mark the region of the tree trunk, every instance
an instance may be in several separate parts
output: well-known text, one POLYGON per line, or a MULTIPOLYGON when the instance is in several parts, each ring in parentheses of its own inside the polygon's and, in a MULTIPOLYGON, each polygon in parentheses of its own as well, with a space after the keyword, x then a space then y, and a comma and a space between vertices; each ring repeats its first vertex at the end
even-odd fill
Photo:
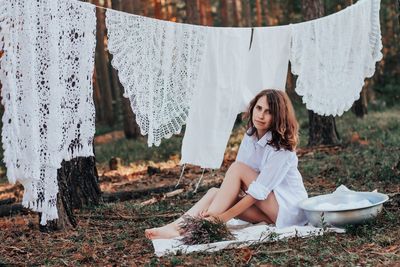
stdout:
POLYGON ((246 1, 242 2, 242 6, 244 14, 244 26, 246 27, 250 27, 252 26, 251 9, 250 1, 244 0, 246 1))
POLYGON ((241 1, 239 0, 233 0, 233 10, 234 26, 239 27, 243 26, 242 25, 242 8, 241 1))
POLYGON ((309 110, 308 112, 309 116, 309 137, 308 146, 325 145, 333 145, 339 143, 339 135, 337 131, 335 120, 333 116, 321 116, 309 110))
POLYGON ((262 0, 262 10, 264 14, 265 25, 267 26, 271 26, 270 11, 268 5, 268 0, 262 0))
MULTIPOLYGON (((321 116, 310 110, 308 111, 309 117, 309 136, 308 145, 311 146, 323 144, 326 145, 331 145, 339 143, 339 137, 336 126, 335 118, 332 116, 321 116)), ((309 20, 321 17, 324 15, 324 8, 322 0, 302 0, 302 11, 304 20, 309 20)))
MULTIPOLYGON (((97 16, 97 28, 96 61, 96 71, 97 81, 99 86, 101 90, 102 103, 104 111, 105 122, 110 126, 113 126, 115 122, 112 102, 113 102, 109 72, 108 66, 109 64, 108 55, 105 49, 105 34, 106 30, 105 25, 105 11, 97 7, 96 18, 97 16)), ((99 1, 94 1, 95 5, 99 5, 99 1)))
POLYGON ((63 230, 77 226, 77 222, 73 210, 87 206, 98 205, 101 200, 101 191, 98 185, 98 175, 94 157, 84 158, 80 157, 67 162, 63 162, 61 167, 58 171, 58 181, 59 191, 57 199, 58 219, 48 222, 46 226, 40 226, 40 231, 46 231, 63 230))
POLYGON ((146 0, 141 0, 141 2, 142 10, 141 10, 143 13, 142 12, 143 16, 148 16, 148 1, 146 0))
POLYGON ((206 18, 206 25, 209 26, 213 26, 214 22, 213 23, 213 18, 212 13, 210 0, 204 0, 206 1, 202 1, 205 6, 206 18))
POLYGON ((96 68, 94 68, 93 81, 93 91, 94 101, 96 116, 96 122, 99 121, 103 121, 105 120, 104 115, 104 111, 102 108, 101 99, 101 95, 100 88, 98 83, 99 79, 98 80, 97 75, 96 68))
POLYGON ((186 13, 187 15, 186 22, 192 24, 196 24, 196 25, 200 24, 200 17, 198 5, 198 1, 196 0, 186 0, 186 13))
POLYGON ((260 1, 262 0, 256 0, 256 12, 257 16, 256 23, 257 21, 257 26, 260 27, 262 26, 262 14, 261 3, 260 1))
MULTIPOLYGON (((368 113, 367 106, 368 105, 367 98, 367 88, 365 88, 369 85, 367 83, 362 89, 360 93, 360 98, 354 102, 352 109, 352 110, 357 117, 362 118, 368 113)), ((353 4, 353 0, 346 0, 345 3, 345 7, 349 6, 353 4)))
POLYGON ((358 118, 363 118, 367 113, 368 115, 368 108, 367 110, 368 105, 367 94, 368 89, 373 83, 371 80, 367 81, 366 82, 360 93, 360 98, 354 102, 353 107, 352 105, 352 110, 354 113, 358 118))
POLYGON ((400 24, 400 0, 398 0, 397 3, 398 18, 399 26, 400 24))
MULTIPOLYGON (((221 0, 220 3, 221 21, 222 26, 230 26, 229 21, 228 3, 228 1, 226 0, 221 0)), ((236 0, 232 0, 234 1, 234 6, 236 6, 235 1, 236 3, 236 0)), ((233 16, 236 17, 236 16, 237 15, 233 16)), ((236 25, 236 20, 235 23, 236 25)))
MULTIPOLYGON (((134 139, 140 137, 140 130, 138 125, 137 125, 135 116, 132 110, 130 100, 123 96, 124 89, 119 80, 117 72, 113 67, 112 70, 111 77, 113 82, 113 86, 118 90, 119 98, 122 104, 122 112, 124 132, 126 139, 134 139)), ((141 15, 143 9, 143 4, 140 0, 128 1, 124 1, 122 5, 122 0, 114 0, 112 3, 112 8, 116 10, 124 11, 130 13, 141 15)))
POLYGON ((157 19, 162 19, 162 8, 161 1, 159 0, 154 0, 154 17, 157 19))

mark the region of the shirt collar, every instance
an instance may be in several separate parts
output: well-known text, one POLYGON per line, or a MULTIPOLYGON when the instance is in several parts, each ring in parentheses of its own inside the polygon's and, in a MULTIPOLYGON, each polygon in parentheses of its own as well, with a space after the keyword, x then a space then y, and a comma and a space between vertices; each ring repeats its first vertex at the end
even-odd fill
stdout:
POLYGON ((267 132, 258 140, 257 139, 256 134, 254 134, 251 136, 251 140, 252 138, 253 143, 257 144, 263 147, 265 147, 267 144, 272 138, 272 133, 269 131, 267 132))

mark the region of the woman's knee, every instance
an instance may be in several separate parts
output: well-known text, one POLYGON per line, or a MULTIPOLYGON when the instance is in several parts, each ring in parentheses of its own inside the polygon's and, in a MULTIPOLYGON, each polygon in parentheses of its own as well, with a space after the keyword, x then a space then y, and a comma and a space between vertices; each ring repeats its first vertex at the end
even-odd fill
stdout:
POLYGON ((243 171, 243 169, 244 169, 246 165, 240 162, 235 161, 235 162, 232 163, 229 168, 228 171, 237 175, 234 176, 240 176, 243 171))
POLYGON ((219 191, 219 188, 213 187, 211 188, 209 188, 207 192, 207 194, 214 195, 219 191))

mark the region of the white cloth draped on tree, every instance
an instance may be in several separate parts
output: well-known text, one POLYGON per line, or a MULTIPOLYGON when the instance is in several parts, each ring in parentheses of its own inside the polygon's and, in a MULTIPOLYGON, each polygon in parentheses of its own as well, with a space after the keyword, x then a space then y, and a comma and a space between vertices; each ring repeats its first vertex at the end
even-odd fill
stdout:
POLYGON ((94 58, 96 22, 95 7, 78 1, 58 0, 0 0, 0 47, 5 52, 0 61, 0 77, 2 85, 2 101, 5 108, 3 119, 2 140, 4 148, 4 159, 7 169, 7 177, 11 183, 21 182, 24 187, 23 206, 42 213, 41 224, 45 224, 49 220, 58 218, 56 205, 58 192, 57 171, 63 160, 68 160, 80 156, 93 156, 92 142, 95 128, 94 105, 92 95, 92 74, 94 66, 94 58))
POLYGON ((292 39, 290 60, 292 73, 298 76, 295 90, 302 98, 308 109, 322 115, 341 115, 351 107, 355 100, 360 97, 360 92, 364 84, 364 79, 374 74, 376 62, 382 59, 382 46, 379 16, 380 0, 360 0, 355 4, 341 11, 331 15, 310 21, 291 25, 292 33, 292 39))
POLYGON ((204 55, 204 38, 205 27, 169 22, 125 13, 111 10, 106 12, 106 23, 108 31, 108 49, 113 56, 112 64, 118 71, 119 78, 124 88, 124 96, 130 99, 132 109, 136 116, 136 120, 141 130, 142 135, 148 135, 148 146, 159 145, 162 138, 169 138, 174 134, 178 134, 185 123, 188 114, 190 101, 197 83, 200 63, 204 55))

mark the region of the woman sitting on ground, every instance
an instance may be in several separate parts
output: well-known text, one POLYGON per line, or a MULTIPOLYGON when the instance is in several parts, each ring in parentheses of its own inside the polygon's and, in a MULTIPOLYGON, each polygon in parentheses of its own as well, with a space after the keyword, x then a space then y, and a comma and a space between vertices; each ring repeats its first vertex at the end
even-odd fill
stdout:
MULTIPOLYGON (((212 188, 189 210, 184 214, 192 216, 216 217, 225 222, 235 217, 248 222, 254 223, 265 222, 269 224, 274 224, 279 228, 295 225, 303 225, 307 222, 304 213, 297 205, 302 200, 308 197, 304 187, 302 177, 297 168, 298 160, 295 151, 298 141, 298 123, 295 116, 292 104, 286 93, 281 91, 269 89, 262 91, 250 102, 247 114, 249 118, 246 132, 239 149, 236 160, 229 168, 222 183, 220 188, 212 188)), ((183 221, 182 217, 162 227, 145 230, 146 237, 150 239, 166 239, 176 237, 180 235, 179 223, 183 221)))

